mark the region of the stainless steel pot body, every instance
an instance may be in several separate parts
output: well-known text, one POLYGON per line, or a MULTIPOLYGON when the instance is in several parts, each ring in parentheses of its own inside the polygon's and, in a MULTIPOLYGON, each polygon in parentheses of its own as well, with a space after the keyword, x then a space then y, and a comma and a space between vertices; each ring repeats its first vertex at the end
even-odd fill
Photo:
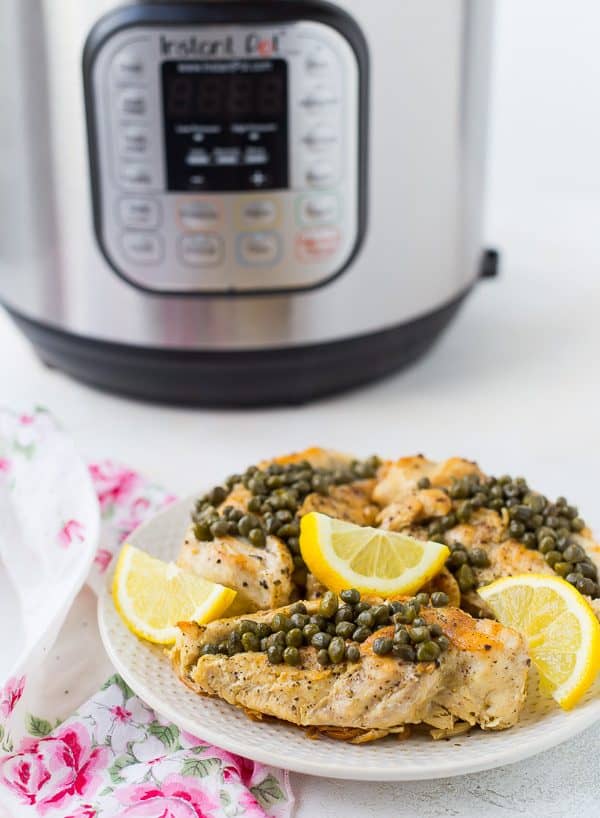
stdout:
POLYGON ((368 226, 359 252, 347 269, 331 283, 308 292, 274 296, 188 298, 144 293, 116 275, 103 256, 94 230, 82 71, 82 53, 86 39, 99 18, 116 7, 114 0, 4 0, 0 5, 0 92, 2 103, 0 169, 0 300, 22 316, 79 336, 140 347, 186 350, 255 350, 338 341, 393 327, 430 313, 463 293, 477 277, 482 248, 485 146, 492 4, 468 0, 383 0, 339 0, 339 5, 355 19, 367 40, 370 56, 368 186, 368 226))

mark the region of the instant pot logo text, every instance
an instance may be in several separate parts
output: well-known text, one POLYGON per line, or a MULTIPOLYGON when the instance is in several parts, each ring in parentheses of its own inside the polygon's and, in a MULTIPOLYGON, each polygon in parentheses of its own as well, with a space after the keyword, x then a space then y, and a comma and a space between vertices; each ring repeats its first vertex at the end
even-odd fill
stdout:
MULTIPOLYGON (((161 56, 179 58, 236 56, 238 51, 234 37, 230 35, 219 39, 206 39, 193 35, 182 38, 174 38, 161 34, 160 41, 161 56)), ((252 32, 245 35, 241 44, 243 52, 248 55, 269 56, 280 52, 283 33, 265 37, 252 32)))

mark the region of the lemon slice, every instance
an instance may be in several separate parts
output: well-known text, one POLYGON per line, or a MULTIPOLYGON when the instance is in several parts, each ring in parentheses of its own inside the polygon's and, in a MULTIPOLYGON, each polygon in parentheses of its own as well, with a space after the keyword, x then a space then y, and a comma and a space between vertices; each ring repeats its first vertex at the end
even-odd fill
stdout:
POLYGON ((300 547, 303 559, 314 576, 329 589, 338 593, 343 589, 355 588, 364 593, 377 594, 384 597, 395 594, 410 593, 418 589, 439 572, 450 552, 446 546, 439 543, 420 541, 399 533, 377 528, 360 526, 333 518, 317 512, 311 512, 301 517, 300 547))
POLYGON ((520 631, 527 637, 530 656, 540 674, 542 690, 549 693, 564 710, 572 708, 592 684, 600 668, 600 625, 587 601, 574 587, 561 578, 547 575, 525 574, 499 579, 484 587, 478 589, 478 593, 489 606, 499 621, 520 631))
POLYGON ((125 544, 119 556, 112 585, 112 595, 115 606, 126 624, 136 635, 158 644, 168 644, 174 642, 178 631, 177 623, 181 621, 192 621, 204 624, 221 616, 230 605, 236 595, 235 591, 207 580, 170 562, 164 562, 151 556, 131 545, 125 544))

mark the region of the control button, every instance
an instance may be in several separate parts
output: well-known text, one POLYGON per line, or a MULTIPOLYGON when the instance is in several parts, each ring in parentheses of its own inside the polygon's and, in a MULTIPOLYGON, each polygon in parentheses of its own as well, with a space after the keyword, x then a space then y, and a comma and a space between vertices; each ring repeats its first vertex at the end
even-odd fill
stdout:
POLYGON ((144 188, 152 185, 152 174, 151 169, 148 165, 135 163, 124 163, 121 168, 121 179, 126 186, 144 188))
POLYGON ((269 180, 269 176, 260 170, 255 170, 250 174, 249 179, 249 183, 254 187, 259 188, 265 186, 269 180))
POLYGON ((306 61, 306 67, 307 71, 313 74, 320 74, 329 70, 333 64, 333 57, 331 51, 320 45, 313 48, 307 56, 306 61))
POLYGON ((181 237, 179 243, 180 257, 184 264, 202 267, 214 266, 220 263, 223 258, 223 240, 218 234, 206 232, 202 234, 186 235, 181 237))
POLYGON ((205 166, 210 164, 210 154, 204 149, 195 148, 190 150, 189 150, 186 156, 185 161, 188 166, 205 166))
POLYGON ((188 230, 201 230, 212 227, 219 221, 220 215, 218 207, 212 202, 195 200, 197 201, 185 201, 179 207, 178 212, 181 225, 188 230))
POLYGON ((298 234, 296 238, 296 253, 299 260, 305 263, 319 263, 327 260, 336 253, 340 245, 341 236, 339 230, 334 227, 322 227, 316 228, 308 229, 298 234))
POLYGON ((264 147, 258 146, 248 146, 244 152, 244 164, 249 165, 253 165, 266 164, 268 161, 268 152, 264 147))
POLYGON ((317 86, 304 97, 301 104, 309 110, 321 110, 324 108, 337 104, 338 99, 333 90, 325 86, 317 86))
POLYGON ((126 232, 123 236, 122 242, 124 251, 127 258, 134 263, 143 264, 150 264, 157 263, 160 259, 162 255, 162 244, 159 236, 151 233, 126 232))
POLYGON ((123 199, 119 203, 119 214, 120 220, 123 226, 130 228, 152 229, 158 227, 160 216, 159 202, 153 200, 139 197, 128 197, 123 199))
POLYGON ((148 107, 146 93, 138 89, 127 89, 120 94, 118 98, 118 110, 121 115, 129 117, 143 117, 147 112, 148 107))
POLYGON ((142 79, 145 72, 145 67, 142 55, 134 47, 128 47, 119 52, 114 59, 114 70, 117 78, 122 80, 133 81, 142 79))
POLYGON ((339 203, 338 198, 333 195, 323 195, 321 196, 314 196, 304 197, 300 204, 300 217, 302 222, 307 225, 330 223, 336 221, 338 217, 339 203))
POLYGON ((279 259, 281 252, 281 242, 277 233, 273 232, 254 232, 242 234, 238 237, 238 253, 242 263, 252 266, 269 265, 275 264, 279 259))
POLYGON ((275 203, 273 201, 265 199, 258 199, 250 202, 245 205, 243 209, 243 215, 245 220, 250 223, 264 225, 272 223, 275 219, 277 210, 275 203))
POLYGON ((337 133, 333 128, 325 124, 319 124, 312 129, 304 138, 305 144, 314 151, 321 151, 330 148, 336 144, 338 140, 337 133))
POLYGON ((324 161, 320 161, 314 163, 309 169, 306 177, 309 184, 316 187, 322 187, 330 185, 335 181, 336 175, 335 168, 329 163, 324 161))
POLYGON ((142 156, 147 154, 149 146, 149 134, 146 129, 134 126, 122 128, 119 135, 120 151, 120 155, 131 156, 142 156))
POLYGON ((240 164, 240 149, 236 147, 219 147, 214 149, 214 159, 216 164, 222 166, 235 166, 240 164))

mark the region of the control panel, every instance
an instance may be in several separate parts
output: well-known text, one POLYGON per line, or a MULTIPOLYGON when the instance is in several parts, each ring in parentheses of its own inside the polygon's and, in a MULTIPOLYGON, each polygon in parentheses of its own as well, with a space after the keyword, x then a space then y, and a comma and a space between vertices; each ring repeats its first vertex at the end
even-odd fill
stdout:
POLYGON ((269 24, 209 25, 138 23, 120 28, 100 40, 88 61, 86 87, 96 229, 101 248, 113 268, 129 282, 154 292, 180 294, 236 294, 304 290, 323 283, 341 271, 360 243, 362 198, 366 196, 361 184, 361 127, 360 62, 354 47, 338 29, 317 20, 301 20, 269 24))

